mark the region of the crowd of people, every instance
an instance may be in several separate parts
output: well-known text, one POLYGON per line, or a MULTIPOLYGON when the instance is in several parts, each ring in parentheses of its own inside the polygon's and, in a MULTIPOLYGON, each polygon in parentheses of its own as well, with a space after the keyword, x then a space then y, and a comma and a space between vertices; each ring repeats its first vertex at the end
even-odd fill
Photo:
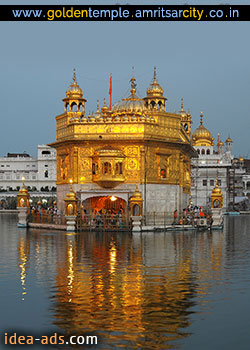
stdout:
POLYGON ((177 210, 174 211, 174 216, 173 225, 187 225, 198 226, 198 219, 206 219, 207 223, 207 225, 211 227, 213 223, 212 213, 206 210, 205 210, 201 207, 190 205, 183 209, 182 213, 178 214, 177 210))
POLYGON ((108 229, 121 228, 125 227, 126 221, 124 210, 121 208, 117 211, 116 211, 112 209, 108 210, 104 209, 98 210, 94 210, 89 211, 85 209, 82 210, 81 218, 83 226, 91 226, 92 228, 103 229, 101 228, 108 229))
POLYGON ((29 213, 32 218, 34 222, 47 222, 52 223, 59 224, 60 212, 56 205, 49 207, 48 207, 41 205, 38 204, 31 207, 30 206, 29 213))

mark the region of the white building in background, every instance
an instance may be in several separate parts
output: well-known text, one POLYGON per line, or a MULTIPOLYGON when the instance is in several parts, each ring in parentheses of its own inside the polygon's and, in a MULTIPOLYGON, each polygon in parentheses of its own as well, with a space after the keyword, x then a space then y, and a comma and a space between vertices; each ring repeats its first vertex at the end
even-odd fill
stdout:
POLYGON ((37 158, 32 157, 26 153, 9 153, 4 157, 0 157, 0 192, 6 192, 18 191, 22 184, 22 177, 25 177, 25 184, 30 191, 38 192, 49 191, 56 191, 56 150, 46 145, 38 145, 37 150, 37 158))
POLYGON ((191 198, 194 205, 205 207, 210 205, 211 201, 210 197, 212 190, 215 186, 217 180, 219 187, 220 185, 223 195, 223 207, 227 208, 230 200, 229 191, 230 170, 232 166, 233 157, 231 153, 232 147, 232 139, 228 138, 225 142, 225 144, 219 140, 219 134, 218 137, 218 141, 216 149, 214 147, 214 139, 209 130, 206 129, 203 124, 203 115, 201 112, 200 126, 193 132, 192 137, 193 147, 197 150, 198 158, 192 159, 191 172, 192 183, 191 190, 191 198))

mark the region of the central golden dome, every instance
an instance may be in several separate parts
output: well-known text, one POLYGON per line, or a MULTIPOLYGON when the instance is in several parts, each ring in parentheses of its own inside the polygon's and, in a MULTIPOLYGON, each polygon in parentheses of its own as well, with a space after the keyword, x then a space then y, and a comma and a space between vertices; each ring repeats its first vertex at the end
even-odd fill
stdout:
POLYGON ((214 139, 211 134, 210 131, 203 126, 203 114, 201 111, 200 120, 200 126, 193 132, 192 137, 193 145, 196 146, 212 146, 214 145, 213 141, 214 139))
POLYGON ((121 101, 115 104, 112 109, 115 114, 124 113, 129 113, 127 114, 136 113, 143 114, 146 110, 144 105, 144 101, 138 97, 135 93, 136 93, 136 88, 135 79, 133 76, 130 81, 131 83, 131 91, 130 89, 131 95, 127 98, 125 98, 121 101))

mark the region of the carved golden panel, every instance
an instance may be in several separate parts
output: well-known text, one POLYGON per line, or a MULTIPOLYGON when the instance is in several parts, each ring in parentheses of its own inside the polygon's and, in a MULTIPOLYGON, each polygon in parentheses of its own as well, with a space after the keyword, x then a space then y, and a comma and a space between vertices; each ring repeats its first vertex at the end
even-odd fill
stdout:
POLYGON ((132 170, 137 169, 138 163, 138 161, 134 158, 129 158, 127 161, 129 171, 130 170, 132 170))
POLYGON ((127 156, 136 155, 138 155, 138 147, 127 147, 125 153, 127 156))

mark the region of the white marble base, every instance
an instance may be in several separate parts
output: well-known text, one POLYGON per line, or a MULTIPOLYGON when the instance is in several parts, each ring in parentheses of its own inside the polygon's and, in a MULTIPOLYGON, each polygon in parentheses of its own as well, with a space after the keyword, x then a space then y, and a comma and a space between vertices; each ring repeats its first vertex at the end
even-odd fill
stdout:
POLYGON ((76 216, 65 216, 66 220, 66 224, 67 226, 66 231, 71 232, 75 232, 76 230, 76 216))
MULTIPOLYGON (((184 193, 183 192, 182 188, 177 185, 159 184, 149 184, 138 184, 139 191, 141 192, 143 200, 143 205, 147 213, 151 213, 155 212, 158 213, 169 212, 173 213, 176 208, 180 213, 189 203, 189 195, 184 193), (144 202, 146 197, 146 203, 144 202)), ((107 189, 103 188, 98 185, 93 183, 94 184, 74 184, 73 187, 74 191, 78 193, 82 201, 88 198, 98 196, 109 196, 113 195, 123 199, 128 203, 128 200, 135 190, 137 184, 121 184, 112 189, 107 189)), ((70 185, 64 184, 66 185, 57 185, 57 200, 60 213, 64 213, 64 200, 69 190, 70 185)))
POLYGON ((222 212, 222 208, 213 208, 211 209, 212 213, 213 222, 212 226, 217 226, 222 224, 223 219, 222 212))
POLYGON ((23 227, 27 227, 28 225, 28 208, 24 207, 25 208, 21 207, 17 207, 18 213, 18 227, 23 228, 23 227))
POLYGON ((132 232, 141 232, 141 226, 142 216, 133 216, 131 217, 132 223, 132 232))
POLYGON ((207 219, 205 218, 199 218, 197 221, 197 226, 207 226, 207 219))

